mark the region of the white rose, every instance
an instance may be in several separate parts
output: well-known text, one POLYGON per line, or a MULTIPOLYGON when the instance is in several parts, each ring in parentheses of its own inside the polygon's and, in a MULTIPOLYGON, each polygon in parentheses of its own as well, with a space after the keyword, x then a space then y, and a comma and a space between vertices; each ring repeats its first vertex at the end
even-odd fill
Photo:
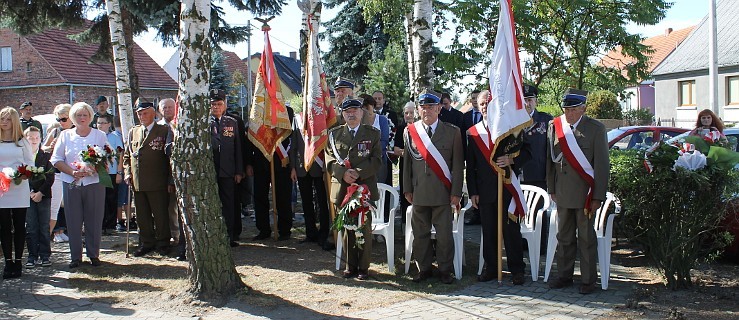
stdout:
POLYGON ((15 170, 13 168, 7 167, 2 169, 2 173, 6 175, 7 177, 11 177, 15 175, 15 170))

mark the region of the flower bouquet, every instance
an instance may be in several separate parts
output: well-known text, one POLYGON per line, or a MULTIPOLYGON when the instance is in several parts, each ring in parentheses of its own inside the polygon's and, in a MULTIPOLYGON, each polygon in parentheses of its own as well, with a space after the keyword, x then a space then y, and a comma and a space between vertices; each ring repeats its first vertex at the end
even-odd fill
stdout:
POLYGON ((106 168, 122 149, 113 150, 107 144, 101 147, 96 145, 88 145, 86 149, 82 150, 79 155, 81 161, 72 162, 75 169, 91 173, 98 174, 100 183, 108 188, 113 188, 112 181, 106 168))
POLYGON ((371 205, 370 198, 370 193, 369 189, 365 184, 359 185, 355 183, 349 186, 333 225, 333 229, 338 230, 344 229, 354 231, 356 241, 355 246, 360 249, 365 242, 365 238, 363 233, 363 229, 366 225, 368 221, 367 216, 371 211, 376 209, 371 205))
POLYGON ((3 194, 9 190, 11 180, 15 185, 20 185, 23 179, 28 179, 32 177, 33 173, 29 170, 27 165, 21 165, 16 168, 7 167, 2 169, 0 173, 0 194, 3 194))

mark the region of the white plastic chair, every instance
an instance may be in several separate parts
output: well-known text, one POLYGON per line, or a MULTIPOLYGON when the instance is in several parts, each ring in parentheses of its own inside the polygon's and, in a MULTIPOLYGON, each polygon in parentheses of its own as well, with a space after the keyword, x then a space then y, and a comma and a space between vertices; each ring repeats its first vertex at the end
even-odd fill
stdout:
MULTIPOLYGON (((462 275, 462 266, 464 263, 464 218, 466 211, 471 207, 471 203, 469 200, 466 206, 460 210, 459 214, 453 221, 453 230, 454 250, 455 248, 453 264, 456 279, 461 279, 462 275)), ((412 231, 411 221, 412 215, 412 205, 408 207, 406 214, 405 241, 405 273, 409 273, 410 264, 412 253, 412 246, 414 238, 412 231)), ((431 239, 435 239, 436 232, 432 226, 431 235, 431 239)))
MULTIPOLYGON (((621 204, 619 199, 611 192, 607 192, 606 199, 599 209, 596 211, 595 216, 594 228, 596 233, 597 241, 598 261, 601 278, 601 286, 603 290, 607 290, 610 276, 610 269, 611 249, 613 222, 615 217, 619 215, 621 211, 621 204), (614 206, 614 214, 608 214, 608 209, 612 203, 614 206)), ((558 243, 556 236, 558 229, 558 219, 557 210, 554 209, 550 217, 550 228, 544 279, 545 283, 548 279, 554 258, 554 252, 558 243)))
MULTIPOLYGON (((395 273, 394 258, 394 224, 396 208, 398 206, 399 196, 396 189, 385 184, 379 183, 377 185, 380 196, 378 201, 375 204, 376 209, 372 213, 372 235, 382 235, 385 239, 386 248, 388 263, 388 269, 390 273, 395 273), (387 196, 390 196, 390 203, 389 208, 391 208, 388 222, 384 222, 384 205, 387 196)), ((343 246, 343 230, 339 230, 336 243, 336 270, 340 270, 341 262, 343 246)), ((372 241, 371 235, 365 235, 365 241, 372 241)))
MULTIPOLYGON (((531 268, 532 281, 536 282, 538 279, 538 273, 540 262, 540 255, 542 219, 544 213, 550 206, 550 197, 544 189, 530 185, 520 185, 525 199, 525 203, 528 209, 526 215, 520 224, 521 236, 526 239, 528 244, 529 261, 531 268), (539 201, 543 201, 543 206, 537 212, 536 207, 539 201)), ((481 232, 478 275, 482 274, 484 264, 483 249, 483 241, 481 232)), ((503 219, 508 219, 506 212, 503 219)), ((497 235, 497 230, 494 230, 496 237, 497 235)))

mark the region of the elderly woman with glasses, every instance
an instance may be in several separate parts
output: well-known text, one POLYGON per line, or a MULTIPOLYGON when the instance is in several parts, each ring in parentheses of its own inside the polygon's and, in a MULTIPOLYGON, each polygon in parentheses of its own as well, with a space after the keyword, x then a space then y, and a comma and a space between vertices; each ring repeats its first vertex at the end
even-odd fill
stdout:
MULTIPOLYGON (((62 131, 75 127, 69 117, 69 112, 72 106, 69 104, 59 104, 53 110, 57 122, 48 129, 46 136, 47 138, 42 147, 45 152, 51 153, 55 146, 57 140, 62 131)), ((59 171, 55 169, 55 178, 51 192, 52 194, 50 212, 50 228, 49 232, 53 231, 56 225, 59 211, 62 203, 63 196, 62 187, 63 183, 61 179, 61 175, 59 171)), ((63 231, 59 231, 59 233, 54 235, 54 242, 60 242, 67 241, 66 236, 63 231)))
POLYGON ((78 102, 72 106, 69 112, 70 118, 76 128, 62 131, 58 138, 50 162, 60 171, 63 184, 63 194, 67 224, 71 259, 70 268, 79 267, 82 259, 82 229, 84 224, 86 252, 93 266, 102 265, 99 257, 105 199, 105 186, 100 183, 100 178, 96 170, 86 170, 78 165, 83 162, 79 153, 91 146, 103 147, 108 145, 106 134, 89 126, 95 112, 91 106, 83 102, 78 102))

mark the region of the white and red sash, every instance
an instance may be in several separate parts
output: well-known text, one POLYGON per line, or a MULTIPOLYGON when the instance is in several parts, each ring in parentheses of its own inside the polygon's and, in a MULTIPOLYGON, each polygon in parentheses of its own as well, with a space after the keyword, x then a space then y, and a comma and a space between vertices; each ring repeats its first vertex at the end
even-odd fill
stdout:
POLYGON ((286 147, 285 148, 281 142, 277 144, 276 152, 280 161, 282 167, 284 167, 288 164, 289 160, 289 155, 288 153, 290 149, 291 145, 291 143, 286 147))
POLYGON ((593 197, 594 179, 594 170, 579 146, 573 133, 572 128, 568 125, 564 115, 554 118, 553 122, 556 136, 560 145, 562 153, 577 174, 588 184, 589 188, 585 204, 585 209, 590 211, 590 205, 593 197))
POLYGON ((450 170, 446 162, 437 148, 433 144, 427 132, 423 128, 420 120, 407 127, 408 133, 414 144, 429 167, 449 190, 451 190, 452 184, 452 178, 450 170))
MULTIPOLYGON (((483 124, 483 121, 468 129, 468 134, 478 147, 487 161, 486 161, 495 172, 498 168, 493 162, 491 145, 493 144, 488 130, 483 124)), ((512 196, 512 200, 509 205, 508 212, 514 214, 520 218, 525 216, 527 209, 523 201, 524 197, 518 179, 514 173, 510 171, 510 183, 503 183, 504 186, 512 196)))

